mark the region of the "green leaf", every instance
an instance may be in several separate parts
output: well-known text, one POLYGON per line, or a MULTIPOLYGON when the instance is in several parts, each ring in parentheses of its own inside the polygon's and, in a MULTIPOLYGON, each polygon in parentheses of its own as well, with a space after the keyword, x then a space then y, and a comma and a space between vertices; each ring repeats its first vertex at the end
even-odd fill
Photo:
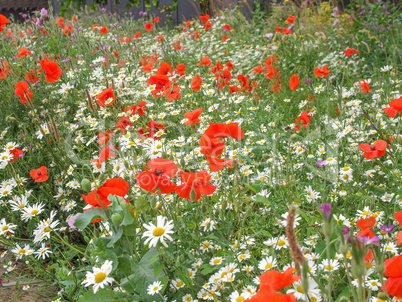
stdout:
POLYGON ((134 219, 133 215, 129 213, 125 213, 123 220, 121 223, 121 226, 126 226, 130 225, 134 223, 134 219))
POLYGON ((131 269, 131 260, 129 256, 128 255, 124 255, 118 258, 118 269, 122 275, 128 275, 130 274, 132 270, 131 269))
POLYGON ((120 301, 121 299, 116 295, 114 291, 107 289, 101 289, 95 294, 91 291, 87 292, 78 299, 78 302, 103 302, 120 301))
POLYGON ((263 204, 269 205, 271 204, 270 200, 267 198, 261 195, 257 195, 255 199, 258 202, 265 203, 263 204))
POLYGON ((141 297, 145 297, 146 301, 162 301, 160 297, 154 296, 149 296, 147 293, 147 287, 152 283, 156 281, 164 276, 162 272, 155 276, 155 267, 158 262, 154 260, 158 258, 158 251, 152 247, 142 258, 138 263, 132 263, 132 268, 135 273, 121 280, 121 285, 123 289, 130 293, 137 292, 141 297))
POLYGON ((107 245, 108 248, 113 247, 114 243, 116 243, 121 237, 123 233, 123 229, 121 228, 119 228, 118 232, 114 235, 112 236, 110 241, 107 245))
POLYGON ((352 297, 352 294, 350 286, 344 288, 340 294, 338 296, 336 300, 336 302, 350 301, 350 299, 348 298, 352 297))
POLYGON ((246 187, 256 193, 257 193, 257 190, 255 189, 251 186, 247 184, 244 184, 245 186, 246 187))
POLYGON ((91 209, 87 211, 86 211, 78 216, 74 224, 77 227, 81 230, 85 229, 86 226, 96 218, 100 218, 105 219, 106 217, 105 213, 102 208, 95 207, 91 209))

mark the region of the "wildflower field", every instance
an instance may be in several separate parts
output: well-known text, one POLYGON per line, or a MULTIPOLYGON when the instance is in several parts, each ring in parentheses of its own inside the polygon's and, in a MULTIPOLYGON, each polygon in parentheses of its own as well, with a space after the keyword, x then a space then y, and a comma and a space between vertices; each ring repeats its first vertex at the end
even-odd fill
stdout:
POLYGON ((57 288, 58 294, 47 301, 231 301, 306 301, 310 302, 367 301, 395 301, 402 296, 402 189, 401 77, 402 15, 399 5, 380 0, 354 1, 343 10, 327 2, 312 2, 273 4, 266 12, 257 1, 250 21, 234 10, 222 11, 214 18, 206 14, 177 26, 146 13, 117 15, 100 8, 54 18, 46 9, 23 16, 25 21, 18 23, 0 15, 0 235, 1 261, 10 276, 25 281, 41 280, 57 288))

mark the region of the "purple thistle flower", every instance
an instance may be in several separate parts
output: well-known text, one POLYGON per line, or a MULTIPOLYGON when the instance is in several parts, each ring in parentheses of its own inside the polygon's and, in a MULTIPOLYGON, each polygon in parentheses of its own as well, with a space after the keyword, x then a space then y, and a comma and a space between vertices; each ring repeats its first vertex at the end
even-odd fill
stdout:
POLYGON ((327 163, 327 161, 325 160, 321 160, 323 161, 319 161, 315 163, 317 165, 321 167, 325 166, 327 163))
POLYGON ((311 85, 311 80, 312 79, 309 78, 305 79, 305 82, 308 84, 306 85, 311 85))

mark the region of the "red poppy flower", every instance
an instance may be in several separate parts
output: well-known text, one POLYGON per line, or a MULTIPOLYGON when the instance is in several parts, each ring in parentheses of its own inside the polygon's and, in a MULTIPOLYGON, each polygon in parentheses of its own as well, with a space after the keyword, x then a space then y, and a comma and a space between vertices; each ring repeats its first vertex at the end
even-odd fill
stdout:
POLYGON ((254 73, 260 73, 264 72, 264 69, 261 64, 259 66, 253 69, 254 71, 254 73))
POLYGON ((371 228, 375 225, 376 221, 375 217, 370 217, 368 218, 363 218, 359 219, 356 223, 356 226, 361 229, 357 235, 360 237, 366 237, 373 238, 375 235, 371 228))
POLYGON ((0 31, 1 33, 4 29, 4 25, 9 23, 9 22, 8 18, 1 14, 0 15, 0 31))
POLYGON ((133 125, 132 121, 131 123, 128 116, 123 116, 125 117, 120 118, 116 125, 117 128, 120 128, 122 133, 126 133, 127 132, 126 128, 134 126, 133 125))
POLYGON ((310 120, 311 120, 311 116, 309 115, 308 114, 306 110, 305 109, 295 121, 295 129, 300 130, 300 126, 299 124, 303 125, 303 128, 307 128, 307 126, 310 120))
POLYGON ((4 61, 1 61, 0 59, 0 79, 2 79, 6 78, 9 71, 8 67, 8 63, 4 61))
POLYGON ((149 22, 145 24, 145 30, 149 32, 150 31, 153 29, 154 25, 151 23, 149 22))
POLYGON ((372 89, 371 91, 370 86, 368 82, 367 82, 363 79, 361 83, 358 84, 361 89, 362 89, 362 93, 365 94, 367 92, 372 92, 372 89))
POLYGON ((31 100, 33 96, 33 94, 28 88, 28 83, 25 81, 20 81, 15 84, 15 94, 20 97, 20 102, 23 103, 28 103, 28 101, 26 97, 27 94, 30 100, 31 100))
POLYGON ((275 32, 276 30, 276 33, 281 33, 281 29, 277 24, 276 28, 275 32))
MULTIPOLYGON (((384 108, 384 112, 390 117, 393 118, 400 112, 402 117, 402 111, 401 113, 402 107, 402 96, 392 101, 388 104, 391 107, 384 108)), ((1 72, 0 74, 1 76, 1 72)))
POLYGON ((220 158, 213 156, 207 156, 207 161, 210 163, 209 168, 212 172, 217 172, 221 170, 226 166, 230 168, 233 168, 233 162, 234 164, 235 160, 228 160, 224 158, 220 158))
POLYGON ((295 16, 291 15, 290 15, 287 20, 288 23, 292 24, 297 18, 295 16))
POLYGON ((291 90, 293 90, 293 91, 298 89, 299 81, 299 79, 297 75, 292 75, 290 79, 290 81, 289 85, 291 90))
POLYGON ((163 91, 167 90, 168 89, 172 86, 172 82, 170 81, 169 77, 165 75, 158 74, 156 75, 150 76, 150 77, 147 83, 147 86, 155 85, 155 89, 152 92, 153 95, 156 96, 156 93, 162 90, 163 91))
POLYGON ((179 76, 181 76, 185 75, 186 71, 185 72, 186 65, 182 63, 178 64, 174 70, 178 75, 179 73, 179 76))
POLYGON ((201 136, 200 140, 201 154, 203 154, 212 157, 216 157, 222 154, 224 150, 225 145, 225 141, 223 140, 219 140, 219 138, 212 138, 204 134, 204 135, 201 136))
POLYGON ((208 14, 204 15, 206 16, 202 16, 198 17, 200 18, 202 22, 206 23, 209 19, 210 15, 208 14))
POLYGON ((107 89, 106 89, 96 96, 96 97, 98 100, 97 104, 101 107, 105 107, 105 105, 112 105, 117 98, 114 94, 113 88, 109 88, 107 89))
POLYGON ((177 50, 181 50, 182 48, 181 44, 180 46, 180 41, 177 41, 173 43, 173 47, 177 50))
POLYGON ((99 146, 102 146, 106 144, 110 139, 113 134, 114 136, 114 131, 105 130, 107 131, 103 131, 98 134, 99 139, 98 142, 99 146))
POLYGON ((191 20, 189 20, 185 23, 185 27, 189 27, 191 23, 191 20))
POLYGON ((171 65, 169 63, 165 62, 163 62, 158 69, 156 73, 156 74, 167 75, 172 69, 171 65))
POLYGON ((188 120, 184 122, 184 125, 193 125, 200 122, 199 116, 201 115, 203 108, 199 108, 193 111, 184 113, 184 117, 188 119, 188 120))
POLYGON ((203 82, 199 75, 200 74, 196 74, 193 78, 191 84, 191 88, 195 91, 199 91, 201 87, 200 86, 203 82))
POLYGON ((162 194, 168 194, 173 192, 176 188, 175 184, 168 179, 172 177, 175 177, 178 171, 177 165, 173 162, 167 159, 158 158, 156 159, 152 159, 147 162, 147 166, 149 167, 149 170, 144 166, 145 171, 136 174, 136 179, 139 186, 145 190, 148 191, 156 192, 156 188, 159 188, 162 194))
POLYGON ((282 273, 278 271, 273 270, 269 270, 260 276, 260 288, 257 292, 257 294, 247 301, 254 302, 264 302, 268 301, 283 302, 294 302, 297 300, 293 294, 283 294, 275 292, 283 289, 288 286, 292 285, 296 281, 298 281, 301 277, 293 275, 293 269, 294 268, 290 267, 282 273))
POLYGON ((158 15, 157 18, 156 16, 153 20, 154 23, 158 23, 160 19, 158 15))
POLYGON ((137 109, 137 111, 140 117, 146 114, 143 112, 147 110, 148 109, 144 107, 146 106, 146 101, 142 101, 138 104, 137 109))
POLYGON ((172 90, 173 91, 167 90, 164 93, 164 95, 167 95, 167 102, 172 101, 180 98, 181 94, 179 92, 182 88, 176 84, 175 84, 172 90))
POLYGON ((188 172, 180 172, 181 180, 182 184, 176 187, 176 193, 181 197, 187 199, 191 201, 190 194, 193 189, 196 193, 196 196, 194 201, 198 201, 201 197, 201 195, 210 195, 214 193, 217 187, 207 182, 211 180, 211 177, 207 171, 202 171, 194 173, 188 172))
POLYGON ((224 28, 224 31, 231 31, 231 27, 227 24, 225 24, 223 28, 224 28))
POLYGON ((90 160, 90 162, 95 162, 96 164, 96 166, 99 170, 101 167, 101 166, 108 158, 116 156, 116 153, 110 153, 110 148, 111 147, 107 146, 102 149, 102 150, 99 158, 95 158, 90 160))
POLYGON ((210 69, 213 74, 214 72, 214 74, 223 69, 224 66, 220 64, 220 60, 218 60, 215 65, 215 66, 210 69))
POLYGON ((282 302, 296 302, 296 298, 293 293, 285 294, 280 293, 276 292, 272 292, 271 290, 258 290, 256 294, 246 301, 247 302, 265 302, 269 301, 282 302))
POLYGON ((384 275, 389 278, 387 280, 384 284, 387 293, 392 296, 397 297, 401 297, 402 295, 402 255, 399 255, 386 260, 384 264, 385 266, 385 270, 384 275))
POLYGON ((222 89, 226 86, 224 85, 229 85, 232 78, 231 72, 228 70, 223 70, 222 73, 217 73, 215 74, 216 78, 216 84, 220 90, 221 89, 222 89))
MULTIPOLYGON (((396 212, 394 215, 396 219, 400 225, 401 227, 402 225, 402 211, 398 211, 400 212, 396 212)), ((399 231, 397 235, 397 240, 396 244, 399 245, 401 245, 402 243, 402 231, 399 231)))
POLYGON ((101 33, 104 34, 108 33, 108 30, 106 26, 103 26, 100 30, 101 33))
POLYGON ((10 151, 12 152, 11 153, 13 154, 13 158, 9 161, 12 162, 21 157, 25 155, 24 151, 19 149, 17 147, 10 151))
POLYGON ((225 64, 226 66, 229 71, 233 69, 234 66, 232 62, 230 61, 229 61, 225 64))
POLYGON ((129 184, 123 179, 119 178, 112 178, 114 179, 109 179, 102 185, 96 190, 89 192, 87 196, 83 195, 82 196, 85 202, 93 207, 101 207, 99 200, 102 204, 106 209, 112 202, 108 200, 108 195, 116 195, 124 198, 127 193, 129 188, 129 184))
POLYGON ((31 177, 36 181, 34 182, 44 182, 48 180, 49 179, 47 169, 45 166, 39 167, 41 168, 31 170, 30 173, 31 177))
POLYGON ((370 144, 364 143, 366 144, 360 144, 359 148, 363 151, 364 151, 363 157, 367 159, 372 159, 376 157, 378 158, 382 157, 385 153, 386 152, 387 142, 383 140, 379 140, 374 143, 373 148, 370 144))
POLYGON ((349 48, 345 51, 345 55, 347 56, 351 56, 353 53, 358 54, 360 53, 355 49, 351 49, 349 48))
POLYGON ((222 37, 222 42, 225 42, 230 38, 226 35, 222 37))
POLYGON ((223 137, 221 138, 231 137, 237 139, 243 139, 244 135, 244 134, 243 130, 239 127, 239 123, 214 123, 210 122, 209 124, 210 124, 209 128, 203 133, 211 138, 216 138, 223 137))
POLYGON ((314 66, 315 70, 315 73, 314 71, 315 76, 320 77, 327 77, 329 74, 330 70, 327 70, 328 64, 325 64, 322 69, 315 67, 314 66))
POLYGON ((203 57, 201 61, 196 64, 199 66, 209 66, 213 63, 210 62, 210 58, 207 56, 208 57, 203 57))
POLYGON ((30 55, 31 53, 31 51, 26 48, 20 48, 19 50, 19 54, 16 55, 18 58, 30 55))
POLYGON ((292 31, 291 30, 287 28, 283 28, 282 31, 285 35, 288 35, 292 33, 292 31))
POLYGON ((208 31, 212 26, 213 25, 209 22, 207 22, 204 27, 205 27, 205 31, 208 31))
POLYGON ((59 80, 62 74, 62 68, 61 70, 57 63, 49 60, 48 57, 43 58, 45 59, 39 61, 40 64, 42 68, 45 72, 46 77, 46 81, 50 83, 59 80))
POLYGON ((35 70, 32 68, 31 67, 29 74, 28 72, 25 76, 25 81, 29 81, 30 84, 32 84, 38 81, 39 79, 36 75, 35 70))
POLYGON ((133 37, 135 39, 139 39, 140 37, 141 32, 137 32, 133 37))

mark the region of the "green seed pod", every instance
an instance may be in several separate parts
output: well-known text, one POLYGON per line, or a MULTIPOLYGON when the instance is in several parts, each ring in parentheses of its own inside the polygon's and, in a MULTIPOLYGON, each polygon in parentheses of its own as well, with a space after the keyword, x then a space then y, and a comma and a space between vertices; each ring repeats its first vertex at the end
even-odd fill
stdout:
POLYGON ((292 141, 296 141, 299 140, 300 136, 299 138, 299 135, 295 134, 293 134, 290 136, 290 140, 292 141))
POLYGON ((111 218, 113 223, 117 226, 119 226, 121 224, 122 220, 121 215, 119 213, 116 213, 112 214, 111 218))
POLYGON ((81 187, 84 192, 89 192, 91 189, 91 183, 88 179, 84 178, 81 182, 81 187))

